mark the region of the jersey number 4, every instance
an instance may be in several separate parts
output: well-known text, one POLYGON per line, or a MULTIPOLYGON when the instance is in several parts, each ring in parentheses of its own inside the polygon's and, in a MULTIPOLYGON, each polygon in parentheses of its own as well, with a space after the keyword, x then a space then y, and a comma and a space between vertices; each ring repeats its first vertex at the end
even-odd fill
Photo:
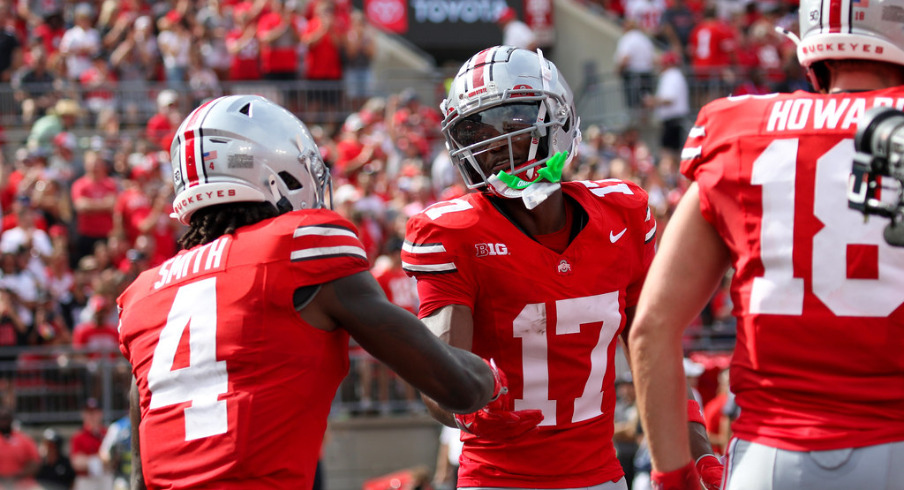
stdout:
POLYGON ((216 334, 217 330, 216 293, 216 278, 209 278, 182 286, 177 291, 165 325, 160 334, 148 375, 148 388, 151 394, 150 410, 182 403, 191 402, 184 410, 185 422, 185 441, 199 439, 228 432, 227 405, 225 400, 218 400, 219 395, 228 392, 228 380, 226 361, 216 361, 216 334), (178 347, 187 327, 189 337, 189 366, 173 369, 178 347))
MULTIPOLYGON (((878 219, 864 224, 862 215, 849 209, 846 198, 847 178, 853 157, 853 146, 850 139, 840 142, 816 160, 813 215, 825 225, 813 236, 811 286, 814 295, 837 316, 874 317, 886 316, 899 307, 904 299, 899 293, 904 285, 904 254, 885 244, 882 238, 882 223, 878 219), (879 279, 848 279, 846 266, 848 245, 870 245, 878 247, 879 279)), ((799 139, 774 140, 755 161, 752 168, 751 184, 762 187, 761 258, 764 269, 764 276, 755 278, 752 286, 749 314, 802 315, 804 300, 804 278, 794 277, 793 262, 795 208, 786 204, 795 200, 799 139)))

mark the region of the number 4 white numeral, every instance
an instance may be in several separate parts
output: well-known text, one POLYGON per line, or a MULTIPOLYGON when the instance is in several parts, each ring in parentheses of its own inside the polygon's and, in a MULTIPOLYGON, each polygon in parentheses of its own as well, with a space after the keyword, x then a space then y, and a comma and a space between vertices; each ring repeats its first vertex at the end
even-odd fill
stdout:
POLYGON ((216 361, 216 334, 217 330, 216 295, 216 278, 209 278, 179 287, 156 347, 148 376, 148 388, 151 393, 150 410, 190 401, 192 405, 184 410, 186 440, 200 439, 227 432, 228 425, 226 400, 218 400, 218 395, 228 392, 228 378, 225 361, 216 361), (172 370, 178 347, 186 326, 188 326, 190 358, 188 367, 172 370))

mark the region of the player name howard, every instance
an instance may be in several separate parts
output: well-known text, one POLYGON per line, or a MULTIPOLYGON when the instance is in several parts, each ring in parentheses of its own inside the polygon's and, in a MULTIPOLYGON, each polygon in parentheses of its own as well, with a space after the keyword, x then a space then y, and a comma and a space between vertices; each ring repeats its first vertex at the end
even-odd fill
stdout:
POLYGON ((900 110, 904 108, 904 98, 880 97, 858 97, 853 94, 849 97, 824 98, 816 99, 808 97, 794 98, 780 98, 774 101, 767 109, 768 117, 764 128, 766 132, 829 130, 849 130, 856 127, 857 122, 866 111, 874 107, 883 106, 894 107, 900 110))

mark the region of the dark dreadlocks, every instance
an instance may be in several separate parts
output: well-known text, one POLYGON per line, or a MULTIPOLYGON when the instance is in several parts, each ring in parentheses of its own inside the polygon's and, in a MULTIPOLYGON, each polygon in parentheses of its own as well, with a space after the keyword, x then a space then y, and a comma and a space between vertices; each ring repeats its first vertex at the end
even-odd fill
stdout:
POLYGON ((211 206, 200 209, 193 214, 190 219, 190 227, 177 242, 184 249, 189 249, 198 245, 209 243, 223 235, 234 233, 238 228, 258 222, 278 215, 277 209, 272 204, 265 202, 236 202, 211 206))

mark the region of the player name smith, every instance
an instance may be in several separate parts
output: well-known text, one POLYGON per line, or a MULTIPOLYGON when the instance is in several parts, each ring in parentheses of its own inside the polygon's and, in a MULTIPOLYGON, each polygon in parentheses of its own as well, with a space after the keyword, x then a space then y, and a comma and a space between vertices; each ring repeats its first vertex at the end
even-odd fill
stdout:
POLYGON ((861 116, 869 109, 879 106, 895 107, 900 110, 904 108, 904 98, 878 97, 872 98, 852 97, 822 99, 804 98, 784 98, 777 100, 767 109, 768 117, 764 131, 771 132, 826 129, 827 130, 848 130, 855 127, 861 116))
POLYGON ((158 289, 174 281, 220 269, 223 258, 226 252, 227 244, 231 242, 228 235, 219 238, 205 245, 191 249, 168 260, 161 265, 158 271, 160 278, 153 285, 154 289, 158 289))

